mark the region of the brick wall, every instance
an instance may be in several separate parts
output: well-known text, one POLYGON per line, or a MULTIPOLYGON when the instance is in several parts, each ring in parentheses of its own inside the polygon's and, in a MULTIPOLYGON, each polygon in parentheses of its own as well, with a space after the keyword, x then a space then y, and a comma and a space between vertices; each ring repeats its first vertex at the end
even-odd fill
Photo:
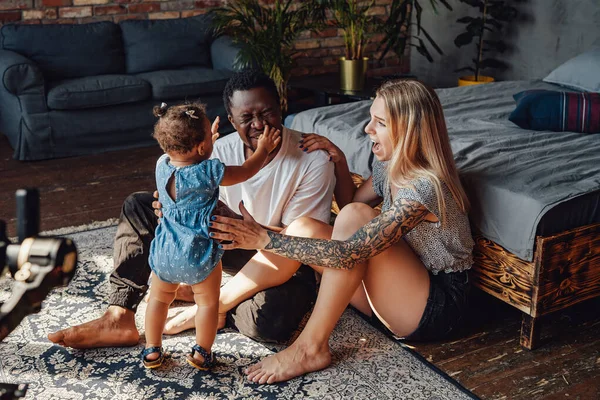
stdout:
MULTIPOLYGON (((10 23, 33 24, 53 24, 57 23, 76 24, 100 21, 112 21, 117 23, 127 19, 154 19, 183 18, 205 13, 211 9, 223 5, 227 0, 0 0, 0 25, 10 23)), ((337 29, 327 29, 318 34, 305 32, 295 45, 300 52, 293 75, 315 74, 338 71, 338 58, 343 55, 343 39, 337 29)), ((390 53, 381 65, 371 61, 369 75, 379 75, 409 71, 409 61, 407 56, 401 67, 395 56, 390 53)), ((384 15, 392 0, 376 0, 371 12, 377 15, 384 15)), ((378 54, 373 54, 377 46, 375 42, 366 45, 365 54, 374 59, 378 54)), ((273 0, 261 0, 266 3, 273 3, 273 0)))

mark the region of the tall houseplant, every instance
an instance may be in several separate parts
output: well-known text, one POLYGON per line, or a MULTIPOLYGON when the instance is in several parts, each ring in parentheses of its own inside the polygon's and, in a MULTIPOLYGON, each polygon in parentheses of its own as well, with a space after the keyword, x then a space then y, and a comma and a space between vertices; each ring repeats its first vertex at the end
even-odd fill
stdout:
POLYGON ((364 55, 364 49, 367 43, 372 30, 376 25, 376 18, 372 16, 369 12, 375 0, 366 1, 362 0, 325 0, 320 2, 329 12, 330 20, 327 22, 332 26, 342 30, 343 34, 345 49, 345 56, 340 59, 341 88, 347 90, 361 90, 364 84, 364 78, 366 73, 367 63, 368 59, 364 55))
MULTIPOLYGON (((380 63, 389 51, 393 51, 402 63, 407 45, 413 47, 430 62, 434 62, 428 47, 428 43, 438 54, 443 55, 443 52, 428 32, 422 27, 421 22, 422 14, 424 9, 419 0, 396 0, 391 3, 389 11, 385 18, 379 20, 378 31, 383 33, 383 37, 378 46, 376 51, 378 52, 383 48, 379 58, 380 63), (413 27, 417 29, 413 35, 413 27)), ((453 9, 446 0, 430 0, 425 2, 436 14, 438 3, 442 4, 446 8, 451 11, 453 9)))
POLYGON ((502 69, 506 68, 506 64, 502 61, 485 55, 488 53, 493 52, 503 53, 506 48, 505 42, 500 39, 493 40, 488 38, 489 34, 501 33, 503 28, 503 24, 512 21, 517 15, 517 10, 513 7, 503 0, 458 0, 462 2, 478 9, 478 17, 467 16, 457 20, 458 23, 466 24, 466 31, 460 34, 455 38, 454 42, 457 47, 468 45, 475 41, 476 49, 476 54, 472 66, 467 66, 456 70, 455 72, 466 71, 470 71, 475 74, 471 77, 459 78, 459 85, 480 83, 493 81, 493 78, 482 76, 481 71, 485 69, 502 69))
POLYGON ((276 0, 272 7, 261 6, 257 0, 236 0, 228 3, 224 6, 214 10, 214 24, 218 34, 226 34, 233 38, 234 43, 240 44, 241 48, 236 60, 236 66, 245 67, 256 65, 272 78, 276 85, 281 99, 282 111, 287 111, 287 86, 294 63, 294 56, 297 52, 294 48, 294 43, 301 33, 307 30, 317 30, 321 25, 324 19, 322 7, 317 7, 310 1, 304 2, 297 7, 292 0, 276 0))

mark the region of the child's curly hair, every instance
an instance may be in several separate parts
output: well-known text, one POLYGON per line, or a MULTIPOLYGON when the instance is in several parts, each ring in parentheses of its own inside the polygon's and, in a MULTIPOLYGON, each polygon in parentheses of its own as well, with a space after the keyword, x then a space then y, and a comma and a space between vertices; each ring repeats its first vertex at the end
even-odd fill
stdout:
POLYGON ((171 106, 164 103, 153 108, 153 115, 159 118, 154 127, 153 137, 155 138, 164 152, 187 153, 204 140, 206 135, 211 133, 206 131, 206 125, 205 121, 207 120, 205 105, 201 103, 193 103, 171 106))

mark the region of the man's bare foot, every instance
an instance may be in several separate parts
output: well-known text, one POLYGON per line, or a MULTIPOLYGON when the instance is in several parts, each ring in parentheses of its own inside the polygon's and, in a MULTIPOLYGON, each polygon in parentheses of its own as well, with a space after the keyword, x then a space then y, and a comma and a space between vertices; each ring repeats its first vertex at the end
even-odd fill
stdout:
POLYGON ((176 300, 187 302, 194 302, 194 293, 193 293, 191 285, 184 284, 180 284, 176 293, 175 301, 176 300))
POLYGON ((102 317, 83 324, 48 334, 48 339, 53 342, 62 346, 82 349, 87 348, 127 346, 133 346, 137 344, 139 340, 139 335, 135 323, 135 315, 133 311, 116 306, 110 306, 102 317))
MULTIPOLYGON (((196 304, 187 308, 180 313, 170 318, 168 318, 163 331, 164 334, 171 335, 177 334, 186 330, 193 329, 195 328, 195 317, 197 309, 196 304)), ((225 326, 226 320, 226 313, 219 313, 218 320, 217 329, 221 329, 225 326)))
POLYGON ((295 342, 288 348, 278 353, 268 357, 258 363, 247 368, 245 372, 249 380, 255 383, 268 384, 289 380, 295 377, 323 369, 331 364, 331 355, 327 344, 320 346, 295 342))

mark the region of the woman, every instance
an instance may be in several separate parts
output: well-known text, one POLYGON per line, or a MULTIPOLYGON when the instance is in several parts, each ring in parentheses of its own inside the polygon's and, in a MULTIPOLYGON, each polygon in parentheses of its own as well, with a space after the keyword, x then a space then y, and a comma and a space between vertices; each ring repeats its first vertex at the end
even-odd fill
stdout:
POLYGON ((274 383, 327 367, 331 361, 328 340, 339 318, 349 303, 361 312, 381 323, 395 336, 413 340, 439 340, 460 326, 465 311, 468 282, 466 270, 471 267, 473 245, 467 215, 469 204, 460 182, 453 158, 441 105, 435 92, 418 81, 400 80, 385 83, 378 91, 370 110, 371 118, 365 130, 373 142, 372 150, 376 158, 372 176, 358 189, 353 185, 345 157, 335 145, 319 135, 305 135, 300 144, 308 151, 323 149, 328 151, 335 166, 337 181, 335 195, 341 209, 333 227, 311 219, 300 219, 291 224, 283 234, 269 231, 256 223, 243 207, 244 221, 214 215, 212 225, 213 237, 223 241, 221 245, 225 250, 235 248, 260 249, 309 264, 322 275, 319 293, 313 312, 302 333, 290 347, 263 360, 246 371, 250 380, 259 383, 274 383), (384 200, 381 214, 370 207, 384 200))

